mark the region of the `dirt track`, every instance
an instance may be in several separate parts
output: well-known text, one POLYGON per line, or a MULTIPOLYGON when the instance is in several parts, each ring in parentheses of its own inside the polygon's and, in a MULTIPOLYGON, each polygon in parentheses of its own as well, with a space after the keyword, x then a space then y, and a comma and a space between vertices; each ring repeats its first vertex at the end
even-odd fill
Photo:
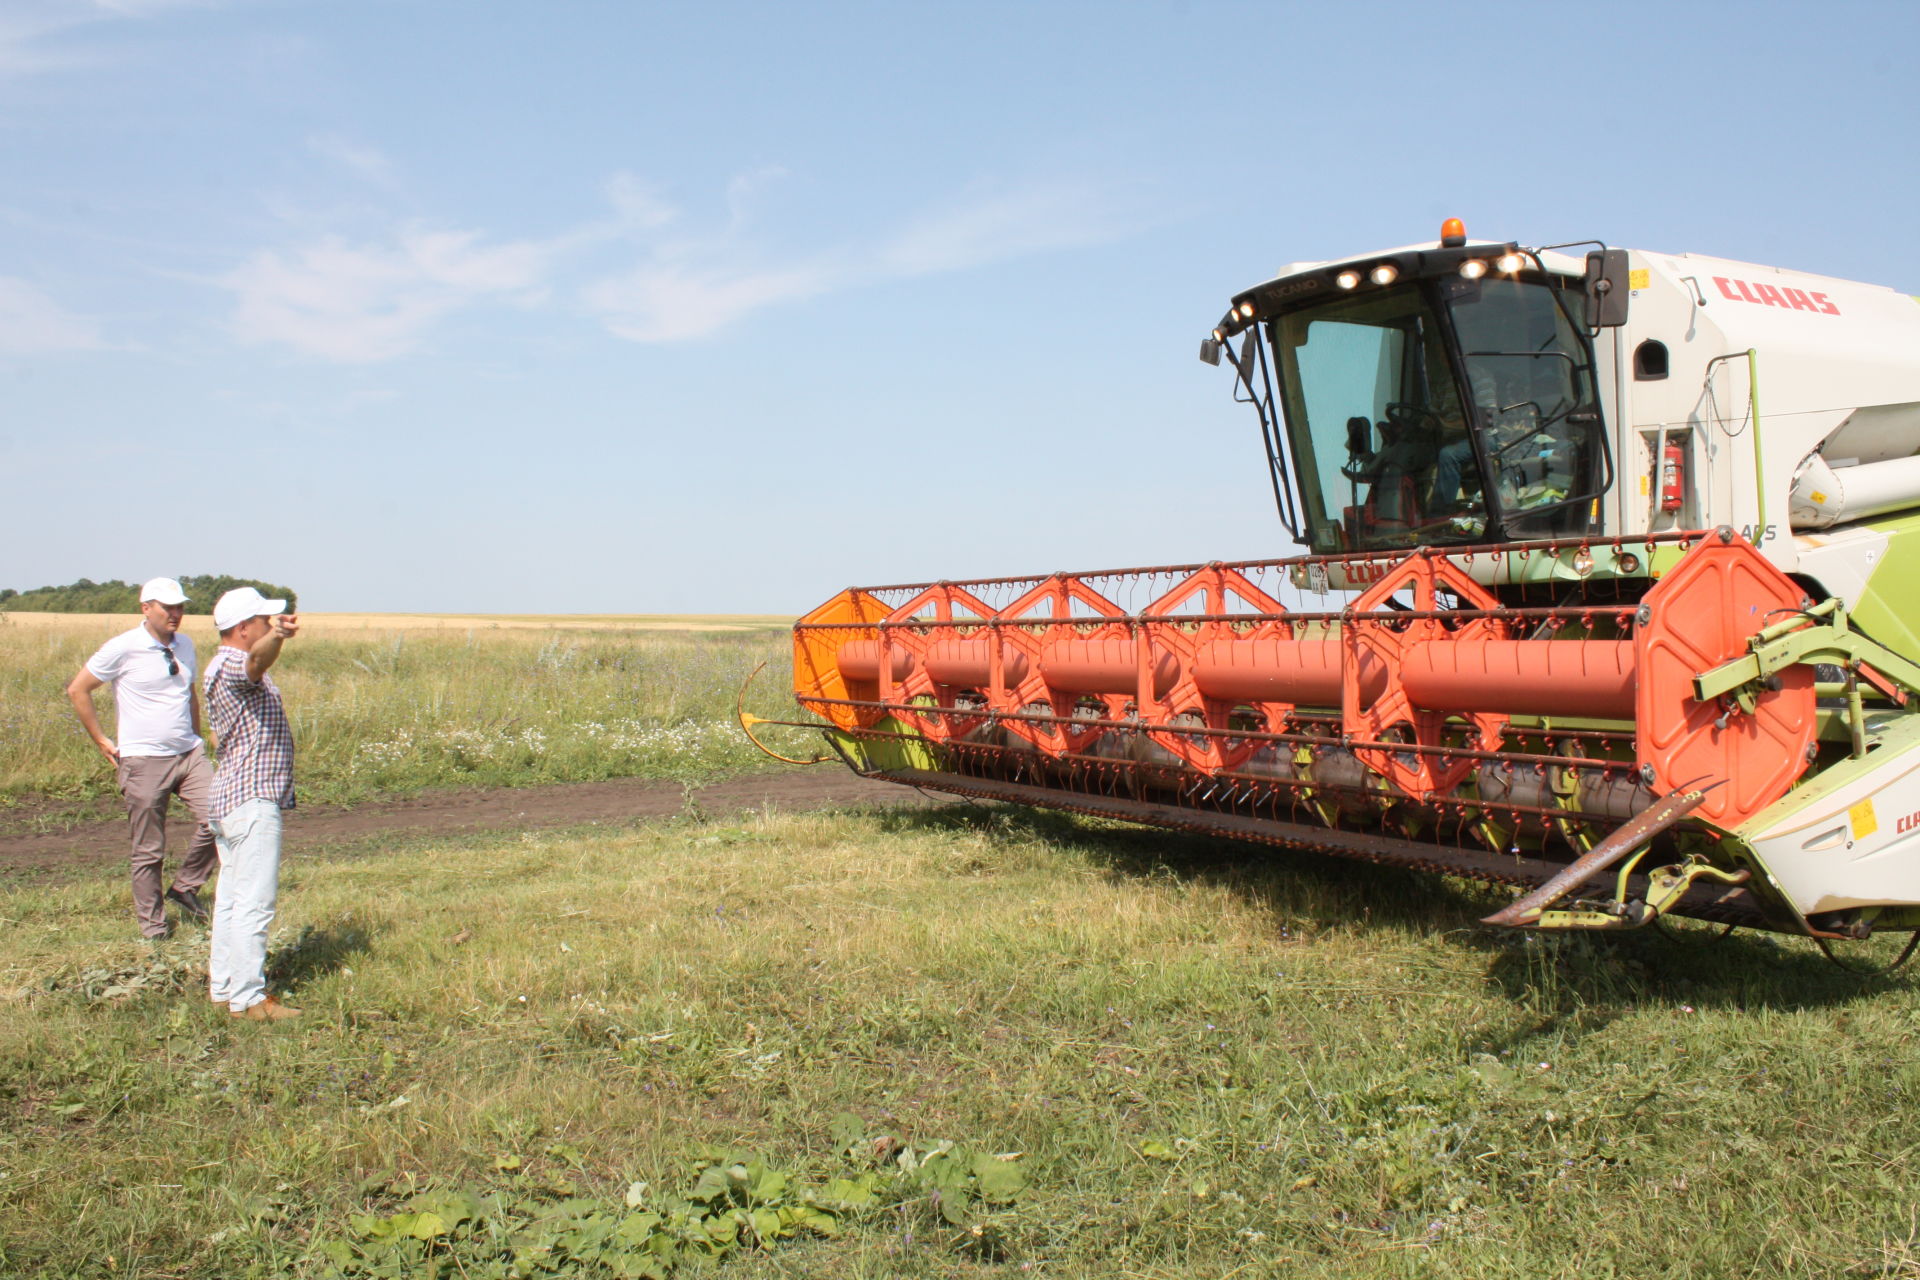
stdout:
MULTIPOLYGON (((620 780, 535 787, 436 792, 350 807, 301 807, 286 815, 289 848, 358 840, 385 834, 415 836, 621 822, 678 815, 687 810, 688 789, 679 782, 620 780)), ((925 804, 921 794, 900 786, 864 780, 838 767, 824 767, 748 776, 695 786, 691 796, 700 813, 710 816, 767 808, 792 811, 861 804, 925 804)), ((0 835, 0 873, 9 881, 56 879, 85 867, 125 862, 128 850, 125 822, 118 819, 86 821, 56 833, 0 835)), ((170 860, 184 850, 184 811, 176 803, 169 831, 170 860)))

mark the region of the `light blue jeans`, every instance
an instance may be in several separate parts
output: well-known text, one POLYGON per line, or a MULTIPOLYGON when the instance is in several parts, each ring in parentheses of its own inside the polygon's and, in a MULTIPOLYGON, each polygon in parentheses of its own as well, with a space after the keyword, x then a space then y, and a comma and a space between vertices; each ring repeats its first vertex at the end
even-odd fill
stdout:
POLYGON ((272 800, 259 799, 244 803, 221 818, 211 821, 221 868, 212 919, 209 970, 211 999, 227 1003, 231 1012, 241 1013, 267 997, 264 969, 269 928, 276 911, 283 813, 272 800))

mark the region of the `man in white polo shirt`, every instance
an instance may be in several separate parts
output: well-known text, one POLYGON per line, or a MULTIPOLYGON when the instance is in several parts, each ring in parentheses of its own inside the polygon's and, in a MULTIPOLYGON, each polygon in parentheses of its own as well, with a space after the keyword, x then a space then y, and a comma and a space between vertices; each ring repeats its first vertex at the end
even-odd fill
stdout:
POLYGON ((94 653, 68 686, 67 693, 83 726, 104 756, 115 764, 117 780, 128 808, 132 838, 131 875, 135 914, 142 934, 149 939, 165 938, 169 932, 164 903, 171 901, 184 913, 204 923, 209 916, 197 893, 216 866, 216 851, 207 811, 215 771, 205 752, 195 686, 196 658, 193 642, 179 631, 187 597, 173 578, 154 578, 143 586, 139 600, 143 624, 109 640, 94 653), (171 887, 161 894, 161 871, 166 849, 166 816, 171 796, 178 794, 192 812, 197 827, 171 887), (110 683, 115 694, 117 742, 102 730, 94 708, 93 691, 110 683))

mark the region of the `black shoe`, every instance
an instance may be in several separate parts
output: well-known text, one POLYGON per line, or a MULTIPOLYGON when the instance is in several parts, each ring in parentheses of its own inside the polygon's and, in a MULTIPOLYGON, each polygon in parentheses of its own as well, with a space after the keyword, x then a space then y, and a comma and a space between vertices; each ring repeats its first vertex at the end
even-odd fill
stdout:
POLYGON ((203 924, 209 922, 210 914, 197 895, 195 890, 182 890, 170 888, 165 891, 164 898, 174 904, 186 915, 203 924))

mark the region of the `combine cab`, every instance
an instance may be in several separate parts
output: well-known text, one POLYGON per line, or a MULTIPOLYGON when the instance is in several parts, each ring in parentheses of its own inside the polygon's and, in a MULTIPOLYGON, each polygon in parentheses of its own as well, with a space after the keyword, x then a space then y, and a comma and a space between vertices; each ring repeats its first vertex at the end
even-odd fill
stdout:
POLYGON ((1450 222, 1438 242, 1336 262, 1298 265, 1238 296, 1201 349, 1257 412, 1282 525, 1309 553, 1282 558, 849 589, 812 611, 794 627, 794 693, 850 767, 883 780, 1501 882, 1521 892, 1487 923, 1514 928, 1625 929, 1668 913, 1836 940, 1920 927, 1920 672, 1908 657, 1920 650, 1920 305, 1892 290, 1736 263, 1595 247, 1578 255, 1468 239, 1450 222))

